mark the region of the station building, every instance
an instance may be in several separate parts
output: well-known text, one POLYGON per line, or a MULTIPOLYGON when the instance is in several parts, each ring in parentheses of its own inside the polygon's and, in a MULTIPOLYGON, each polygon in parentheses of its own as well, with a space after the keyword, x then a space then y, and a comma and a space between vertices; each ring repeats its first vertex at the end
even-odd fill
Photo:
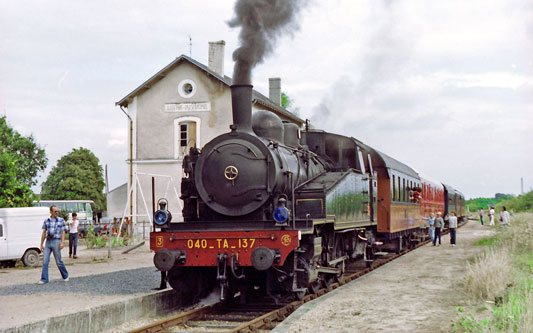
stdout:
MULTIPOLYGON (((224 75, 224 61, 225 41, 209 42, 209 54, 207 66, 185 55, 181 55, 128 94, 115 103, 129 117, 128 142, 128 183, 110 192, 108 196, 108 217, 130 216, 130 208, 136 230, 146 237, 148 236, 152 211, 152 177, 154 177, 154 205, 161 198, 166 198, 168 202, 168 209, 172 214, 174 222, 182 221, 180 193, 183 159, 191 147, 200 148, 216 136, 228 132, 232 121, 231 96, 231 78, 224 75), (131 192, 132 202, 128 202, 131 192)), ((252 112, 258 110, 267 110, 276 113, 282 120, 294 123, 302 128, 304 121, 281 106, 281 83, 279 78, 270 78, 269 83, 269 98, 254 90, 252 112)))

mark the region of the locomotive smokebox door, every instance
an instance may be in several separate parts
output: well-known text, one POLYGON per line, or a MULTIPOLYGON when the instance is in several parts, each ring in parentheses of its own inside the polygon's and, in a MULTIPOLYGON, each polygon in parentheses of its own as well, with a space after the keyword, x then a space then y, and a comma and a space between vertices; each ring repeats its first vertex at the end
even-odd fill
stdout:
POLYGON ((269 199, 268 186, 269 165, 266 154, 255 144, 246 138, 234 138, 204 150, 203 155, 199 162, 200 171, 195 176, 199 194, 208 206, 219 213, 231 216, 241 216, 252 212, 261 207, 269 199))

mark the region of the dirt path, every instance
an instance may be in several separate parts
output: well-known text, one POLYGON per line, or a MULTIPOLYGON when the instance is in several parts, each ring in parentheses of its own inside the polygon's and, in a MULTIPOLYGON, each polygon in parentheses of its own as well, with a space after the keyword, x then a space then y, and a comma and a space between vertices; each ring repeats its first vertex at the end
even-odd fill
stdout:
POLYGON ((449 236, 443 237, 443 245, 438 247, 424 246, 331 293, 326 297, 309 303, 302 307, 277 328, 274 332, 440 332, 447 332, 456 314, 456 306, 464 306, 469 298, 462 292, 461 279, 464 274, 467 260, 484 248, 473 245, 476 241, 492 234, 489 228, 474 222, 470 222, 457 231, 457 247, 449 247, 449 236))

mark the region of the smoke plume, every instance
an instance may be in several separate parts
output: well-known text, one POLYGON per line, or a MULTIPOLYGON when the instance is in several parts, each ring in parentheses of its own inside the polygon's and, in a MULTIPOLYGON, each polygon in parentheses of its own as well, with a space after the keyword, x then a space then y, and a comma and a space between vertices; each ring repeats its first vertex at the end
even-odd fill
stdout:
POLYGON ((291 34, 298 29, 298 25, 294 19, 299 10, 306 4, 307 0, 238 0, 235 5, 235 17, 227 23, 232 27, 241 27, 241 31, 239 35, 240 47, 233 54, 233 59, 235 62, 233 77, 233 84, 251 84, 251 70, 273 51, 277 38, 282 34, 287 33, 291 34))

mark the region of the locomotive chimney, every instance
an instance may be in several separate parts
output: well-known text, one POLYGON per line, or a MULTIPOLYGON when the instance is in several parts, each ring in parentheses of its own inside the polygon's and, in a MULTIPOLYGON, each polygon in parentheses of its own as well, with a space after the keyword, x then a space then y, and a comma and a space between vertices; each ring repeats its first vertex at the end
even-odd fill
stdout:
POLYGON ((232 129, 243 132, 252 132, 251 118, 252 110, 252 90, 253 86, 248 84, 241 84, 237 85, 232 85, 231 88, 232 101, 233 117, 233 122, 232 129))

